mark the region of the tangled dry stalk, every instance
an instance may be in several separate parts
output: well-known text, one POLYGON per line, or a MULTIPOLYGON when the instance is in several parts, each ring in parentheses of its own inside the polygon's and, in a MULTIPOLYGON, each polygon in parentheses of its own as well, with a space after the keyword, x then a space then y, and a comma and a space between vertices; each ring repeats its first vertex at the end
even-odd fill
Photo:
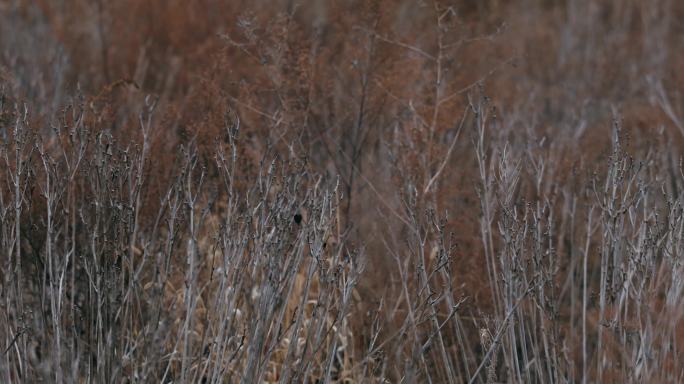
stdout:
POLYGON ((172 2, 156 0, 29 2, 0 0, 0 307, 1 382, 323 383, 334 382, 526 383, 587 382, 684 382, 684 262, 684 192, 681 68, 684 58, 678 38, 684 6, 675 1, 634 2, 583 0, 568 2, 412 2, 275 2, 266 7, 247 1, 172 2))

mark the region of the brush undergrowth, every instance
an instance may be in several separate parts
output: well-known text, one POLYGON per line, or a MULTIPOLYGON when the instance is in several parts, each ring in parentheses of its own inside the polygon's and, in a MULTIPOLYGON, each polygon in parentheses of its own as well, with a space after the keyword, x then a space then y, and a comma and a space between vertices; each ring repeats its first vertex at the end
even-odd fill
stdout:
POLYGON ((281 3, 266 8, 242 1, 105 3, 74 0, 63 2, 0 2, 0 322, 0 382, 322 383, 333 382, 476 383, 683 382, 684 366, 680 341, 684 341, 684 176, 680 159, 684 128, 677 86, 679 80, 678 19, 684 8, 669 0, 625 5, 618 1, 524 2, 527 7, 490 0, 473 5, 442 2, 281 3))

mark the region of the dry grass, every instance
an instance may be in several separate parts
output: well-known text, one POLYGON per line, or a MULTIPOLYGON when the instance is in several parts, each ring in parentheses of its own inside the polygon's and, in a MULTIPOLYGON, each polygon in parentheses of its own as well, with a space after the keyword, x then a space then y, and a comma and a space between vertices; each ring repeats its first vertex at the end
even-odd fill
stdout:
POLYGON ((684 382, 680 341, 684 341, 683 179, 681 160, 684 137, 680 38, 684 7, 676 1, 482 1, 262 2, 232 1, 0 1, 0 314, 3 354, 0 363, 1 382, 244 382, 429 382, 433 383, 684 382))

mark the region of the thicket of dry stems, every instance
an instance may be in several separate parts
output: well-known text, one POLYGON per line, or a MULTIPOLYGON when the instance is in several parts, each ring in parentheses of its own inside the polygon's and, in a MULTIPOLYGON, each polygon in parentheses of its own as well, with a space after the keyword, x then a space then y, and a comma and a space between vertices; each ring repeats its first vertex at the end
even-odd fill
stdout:
POLYGON ((72 0, 52 3, 0 1, 0 262, 1 382, 200 382, 204 383, 427 382, 433 383, 684 382, 684 224, 682 150, 684 131, 679 66, 684 62, 677 21, 684 9, 675 1, 631 2, 583 0, 553 3, 532 0, 508 5, 492 0, 479 4, 394 2, 273 4, 269 7, 236 1, 168 5, 165 1, 107 3, 72 0))

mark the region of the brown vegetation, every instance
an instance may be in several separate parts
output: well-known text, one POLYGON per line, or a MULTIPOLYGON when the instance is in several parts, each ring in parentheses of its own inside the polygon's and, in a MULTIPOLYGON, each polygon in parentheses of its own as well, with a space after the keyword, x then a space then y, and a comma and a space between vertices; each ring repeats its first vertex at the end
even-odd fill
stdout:
POLYGON ((683 174, 684 125, 682 23, 684 4, 673 0, 479 1, 169 1, 0 0, 0 231, 2 352, 1 382, 517 382, 682 382, 684 374, 679 342, 684 342, 683 174))

